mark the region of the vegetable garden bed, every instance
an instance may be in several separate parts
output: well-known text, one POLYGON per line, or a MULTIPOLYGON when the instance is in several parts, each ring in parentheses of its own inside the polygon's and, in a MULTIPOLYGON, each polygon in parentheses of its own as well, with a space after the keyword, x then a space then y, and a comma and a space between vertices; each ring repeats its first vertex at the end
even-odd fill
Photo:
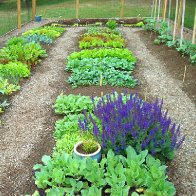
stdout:
MULTIPOLYGON (((84 44, 80 47, 89 47, 85 53, 79 51, 79 39, 84 33, 85 28, 68 28, 66 33, 59 38, 55 46, 49 52, 49 57, 37 69, 30 80, 24 84, 21 92, 11 99, 12 107, 3 115, 4 126, 0 130, 5 146, 3 164, 10 161, 7 165, 3 165, 2 176, 8 175, 11 179, 5 178, 3 186, 3 194, 18 193, 18 194, 33 193, 36 187, 32 188, 31 175, 31 170, 34 164, 38 162, 43 154, 50 154, 53 146, 52 134, 54 127, 54 123, 57 119, 54 135, 56 144, 52 159, 48 156, 44 156, 42 160, 46 166, 35 165, 36 183, 42 195, 45 189, 48 195, 63 195, 64 191, 72 195, 75 189, 75 194, 92 195, 105 191, 126 195, 146 194, 150 191, 159 191, 152 188, 153 183, 146 182, 142 176, 138 177, 140 181, 131 185, 130 179, 135 177, 128 178, 130 171, 125 163, 129 162, 138 166, 139 155, 138 159, 133 148, 129 147, 126 152, 124 145, 117 149, 115 145, 105 149, 106 158, 102 161, 101 165, 92 161, 76 161, 63 151, 72 154, 73 142, 86 138, 78 131, 78 117, 81 116, 83 121, 82 110, 93 111, 96 107, 92 105, 91 96, 100 96, 102 91, 104 95, 116 91, 120 94, 126 91, 127 97, 132 93, 138 93, 140 98, 136 97, 133 102, 128 102, 137 108, 144 107, 144 100, 154 102, 155 98, 164 99, 163 110, 168 109, 173 120, 182 125, 182 132, 187 134, 187 141, 194 140, 193 129, 195 112, 193 103, 195 94, 192 90, 195 82, 194 75, 195 69, 191 67, 186 81, 183 87, 179 79, 181 72, 169 67, 172 59, 176 59, 172 66, 177 64, 183 68, 188 59, 182 59, 177 52, 172 52, 172 57, 165 47, 165 53, 157 53, 158 48, 147 41, 151 34, 145 34, 142 29, 124 27, 120 29, 124 35, 119 39, 125 39, 126 45, 114 44, 114 49, 94 49, 84 44), (91 165, 93 169, 100 172, 100 180, 94 179, 92 174, 85 170, 85 164, 91 165), (65 167, 73 171, 65 179, 74 178, 66 186, 61 184, 64 180, 65 167), (112 151, 107 152, 110 148, 118 155, 121 150, 123 155, 127 154, 127 160, 121 158, 117 155, 113 155, 112 151), (64 95, 59 96, 55 105, 55 111, 58 116, 51 110, 56 98, 63 90, 64 95), (63 167, 58 163, 61 159, 70 162, 63 167), (78 179, 75 178, 78 166, 82 168, 78 179), (112 181, 111 175, 115 173, 118 177, 116 182, 112 181), (127 75, 127 79, 123 78, 121 83, 120 71, 127 75), (66 61, 66 72, 62 73, 65 67, 65 59, 69 52, 68 62, 66 61), (114 78, 117 74, 119 76, 110 84, 110 78, 114 78), (96 68, 91 75, 92 68, 92 63, 96 68), (102 75, 102 87, 98 86, 102 75), (136 103, 141 97, 143 100, 140 104, 136 103), (9 139, 14 145, 8 145, 9 139), (116 167, 116 172, 109 173, 116 167), (80 94, 88 97, 74 96, 80 94), (64 120, 59 114, 66 116, 64 120), (75 169, 69 166, 75 164, 75 169), (104 168, 109 168, 103 174, 104 168), (117 160, 115 164, 111 159, 117 160), (106 70, 109 63, 110 69, 106 70), (112 57, 117 60, 114 63, 112 57), (5 136, 3 130, 7 130, 5 136), (92 185, 91 189, 86 185, 92 185), (14 177, 19 178, 17 182, 14 177), (118 61, 119 57, 123 61, 118 61), (112 69, 114 73, 108 71, 112 69), (120 85, 125 87, 115 87, 120 85), (82 75, 86 70, 86 74, 82 75), (125 176, 121 175, 125 172, 125 176), (124 184, 116 183, 123 182, 124 184)), ((194 193, 195 187, 188 188, 188 183, 192 182, 194 178, 189 179, 189 173, 192 169, 194 161, 192 155, 193 145, 185 143, 168 169, 170 179, 176 186, 178 195, 194 193)), ((142 157, 140 170, 148 164, 145 176, 152 177, 153 173, 148 173, 153 165, 164 175, 164 167, 160 168, 160 162, 153 159, 144 150, 140 156, 142 157)), ((174 195, 174 190, 171 183, 164 181, 166 186, 158 188, 164 189, 166 195, 174 195)), ((145 149, 139 149, 135 142, 131 143, 138 153, 145 149)), ((101 118, 98 106, 96 111, 92 112, 101 118)), ((117 108, 122 106, 119 97, 119 102, 115 102, 117 108)), ((154 157, 153 148, 149 148, 150 152, 154 157)), ((154 107, 159 111, 156 101, 154 107)), ((104 147, 103 140, 98 140, 104 147)), ((85 129, 82 121, 80 127, 85 129)), ((167 158, 174 156, 169 153, 167 158)), ((108 112, 110 107, 106 104, 108 112)), ((109 103, 112 98, 107 98, 109 103)), ((103 44, 109 42, 104 40, 103 44)), ((93 47, 97 47, 96 42, 93 47)), ((142 117, 138 114, 137 118, 142 117)), ((147 104, 146 108, 151 106, 147 104)))

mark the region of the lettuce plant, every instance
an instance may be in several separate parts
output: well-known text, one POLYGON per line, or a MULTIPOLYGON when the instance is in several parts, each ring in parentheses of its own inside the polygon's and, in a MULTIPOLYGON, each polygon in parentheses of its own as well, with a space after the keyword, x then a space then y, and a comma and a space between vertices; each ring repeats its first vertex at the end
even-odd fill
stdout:
POLYGON ((30 74, 30 69, 29 71, 28 66, 20 62, 8 62, 10 63, 3 65, 4 64, 0 64, 0 73, 1 77, 8 79, 9 79, 10 82, 16 83, 21 79, 19 78, 24 78, 29 76, 30 74))
POLYGON ((111 49, 99 49, 87 50, 83 50, 79 52, 75 52, 71 54, 68 58, 68 60, 78 59, 80 60, 86 58, 97 58, 112 57, 116 57, 120 59, 126 59, 127 61, 135 63, 136 62, 136 58, 132 53, 130 50, 126 49, 113 48, 111 49))
POLYGON ((68 95, 64 95, 62 94, 57 97, 54 107, 55 111, 55 113, 60 114, 66 114, 64 115, 72 114, 76 114, 81 113, 85 110, 90 111, 93 109, 93 106, 91 98, 87 96, 75 95, 72 94, 68 95))
POLYGON ((170 117, 168 117, 168 111, 164 112, 162 108, 164 102, 156 100, 154 103, 150 103, 142 101, 138 96, 134 96, 131 94, 126 96, 130 98, 124 103, 122 95, 118 95, 118 99, 112 100, 111 95, 107 95, 107 101, 103 100, 99 101, 94 107, 93 113, 101 122, 101 129, 97 124, 97 123, 91 115, 85 115, 85 120, 79 120, 79 124, 81 129, 85 131, 88 130, 93 132, 102 145, 103 149, 107 151, 107 150, 112 149, 118 154, 124 154, 127 146, 130 145, 132 146, 139 152, 147 148, 151 154, 158 157, 162 160, 173 159, 176 151, 181 145, 186 137, 180 137, 180 127, 173 123, 172 122, 170 117), (89 125, 93 125, 93 129, 89 130, 89 125))
POLYGON ((33 68, 39 63, 41 58, 46 57, 47 57, 46 51, 42 48, 40 44, 36 43, 28 43, 23 45, 22 43, 18 43, 18 44, 5 47, 0 50, 0 63, 5 64, 11 61, 19 61, 23 63, 28 65, 28 66, 33 68))
POLYGON ((122 195, 127 196, 131 193, 137 193, 138 189, 140 190, 140 194, 146 195, 175 196, 175 187, 171 182, 167 181, 166 166, 162 165, 160 161, 155 159, 150 155, 149 155, 147 150, 141 152, 138 155, 133 148, 129 146, 126 150, 126 156, 117 155, 111 150, 107 153, 106 158, 102 159, 100 163, 90 158, 79 160, 64 152, 58 153, 52 158, 49 156, 43 156, 42 160, 43 164, 37 164, 34 166, 35 174, 35 183, 39 189, 42 189, 48 195, 81 195, 85 196, 89 194, 100 196, 105 192, 110 194, 111 196, 122 195))

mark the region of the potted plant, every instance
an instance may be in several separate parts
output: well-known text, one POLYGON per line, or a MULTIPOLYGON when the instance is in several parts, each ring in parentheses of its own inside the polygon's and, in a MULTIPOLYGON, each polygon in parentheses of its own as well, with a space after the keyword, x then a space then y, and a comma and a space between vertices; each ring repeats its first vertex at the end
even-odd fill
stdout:
POLYGON ((74 157, 78 157, 82 159, 85 158, 89 157, 98 161, 99 163, 101 160, 101 156, 102 158, 101 152, 101 148, 100 144, 96 142, 93 140, 84 140, 86 141, 81 141, 75 144, 74 149, 74 157))

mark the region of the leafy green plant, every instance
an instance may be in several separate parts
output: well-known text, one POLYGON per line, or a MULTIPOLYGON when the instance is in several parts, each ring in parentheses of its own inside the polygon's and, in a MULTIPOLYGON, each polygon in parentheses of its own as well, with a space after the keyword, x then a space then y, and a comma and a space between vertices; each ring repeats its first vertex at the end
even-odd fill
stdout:
POLYGON ((54 107, 55 111, 55 113, 60 114, 64 114, 66 115, 75 113, 74 114, 82 113, 85 109, 87 111, 91 111, 93 108, 93 104, 91 98, 87 96, 73 95, 74 94, 64 95, 62 94, 57 97, 54 107))
POLYGON ((98 147, 97 143, 93 140, 87 139, 89 140, 84 140, 81 147, 84 152, 88 154, 95 152, 98 148, 98 147))
POLYGON ((194 55, 192 55, 191 58, 191 62, 192 64, 196 64, 196 54, 194 55))
POLYGON ((168 47, 172 47, 176 48, 176 50, 180 52, 184 55, 186 55, 190 56, 190 60, 192 64, 196 64, 196 61, 194 56, 196 53, 196 44, 192 44, 190 41, 186 40, 182 40, 182 44, 181 41, 179 39, 175 40, 174 41, 172 36, 171 35, 171 31, 169 27, 168 29, 168 25, 167 22, 163 21, 162 20, 156 23, 156 20, 151 18, 149 18, 145 20, 146 24, 144 27, 144 29, 158 32, 159 36, 154 40, 154 43, 158 45, 161 43, 165 43, 168 47))
POLYGON ((69 154, 72 154, 73 152, 74 146, 77 142, 82 141, 86 141, 90 140, 93 141, 95 140, 92 134, 90 133, 86 133, 84 134, 80 132, 82 131, 76 131, 69 129, 67 129, 66 132, 61 132, 62 135, 60 139, 56 139, 56 146, 52 155, 54 158, 56 155, 56 154, 65 152, 69 154))
POLYGON ((61 33, 55 30, 48 29, 42 28, 40 29, 35 29, 27 31, 21 35, 26 36, 33 35, 37 34, 35 35, 43 35, 48 37, 52 39, 54 39, 58 38, 61 34, 61 33))
POLYGON ((73 85, 73 87, 76 87, 80 85, 99 85, 100 81, 100 77, 102 74, 103 80, 103 85, 107 85, 108 84, 114 86, 122 86, 133 87, 137 84, 137 80, 133 79, 131 75, 131 73, 134 68, 134 62, 130 62, 125 59, 121 59, 116 57, 106 57, 104 58, 85 58, 81 60, 77 59, 69 60, 66 69, 68 71, 73 71, 72 75, 68 78, 67 82, 73 85))
POLYGON ((83 116, 85 115, 81 114, 68 114, 70 115, 66 115, 63 119, 56 121, 55 125, 55 129, 54 134, 55 139, 61 139, 66 133, 70 133, 77 132, 80 130, 78 126, 78 120, 79 118, 83 119, 84 118, 83 116))
POLYGON ((28 65, 33 68, 39 63, 41 58, 46 57, 47 57, 46 51, 37 43, 28 43, 24 45, 23 45, 20 43, 19 43, 15 45, 11 45, 7 47, 2 48, 0 51, 0 63, 5 64, 11 61, 19 61, 23 63, 28 65))
POLYGON ((113 29, 117 28, 118 25, 116 21, 114 20, 109 20, 106 24, 106 25, 108 28, 113 30, 113 29))
POLYGON ((122 26, 129 27, 144 27, 144 23, 142 22, 143 21, 139 22, 135 24, 125 24, 122 26))
POLYGON ((115 39, 111 40, 113 39, 107 39, 106 41, 101 38, 102 39, 95 37, 86 37, 84 38, 89 38, 88 40, 86 39, 82 39, 79 43, 80 50, 81 49, 85 49, 95 47, 104 47, 119 48, 123 48, 125 45, 125 40, 123 39, 118 39, 120 38, 115 39))
POLYGON ((117 57, 105 57, 103 58, 85 58, 81 60, 77 59, 69 60, 67 63, 66 68, 65 66, 65 71, 72 71, 77 68, 85 69, 86 68, 92 67, 92 65, 98 67, 104 71, 107 69, 113 68, 117 70, 127 71, 131 71, 134 70, 134 65, 135 63, 130 62, 125 59, 121 59, 117 57))
POLYGON ((6 79, 2 79, 4 78, 0 77, 0 98, 2 93, 2 95, 9 95, 13 93, 14 92, 18 91, 20 88, 20 86, 8 83, 8 80, 6 79))
POLYGON ((87 34, 92 36, 95 35, 99 34, 100 33, 104 33, 110 35, 111 34, 115 34, 119 36, 122 36, 122 34, 119 29, 116 28, 114 29, 95 27, 90 27, 87 32, 87 34))
POLYGON ((51 25, 52 26, 47 26, 35 28, 35 30, 39 30, 37 29, 41 30, 39 29, 52 30, 58 32, 61 34, 65 32, 65 28, 59 26, 51 25))
POLYGON ((122 59, 126 59, 127 61, 135 63, 136 62, 136 58, 132 53, 130 50, 126 49, 113 48, 111 49, 99 49, 87 50, 83 50, 79 52, 75 52, 71 54, 68 58, 68 60, 77 59, 81 59, 79 60, 86 58, 97 58, 112 57, 116 57, 122 59))
POLYGON ((160 45, 161 44, 161 40, 157 39, 155 39, 154 42, 155 45, 160 45))
POLYGON ((14 37, 10 39, 9 39, 7 43, 7 46, 15 45, 20 44, 24 44, 27 42, 22 38, 24 37, 14 37))
POLYGON ((133 148, 129 146, 126 151, 127 152, 126 157, 119 155, 115 155, 111 149, 103 160, 100 163, 90 158, 79 160, 81 159, 74 158, 65 152, 56 154, 56 156, 52 158, 45 155, 42 159, 43 164, 37 164, 34 166, 35 174, 35 183, 39 189, 43 189, 47 194, 55 190, 55 192, 59 191, 63 194, 71 194, 73 195, 78 194, 82 195, 93 194, 95 193, 101 196, 103 191, 110 193, 111 196, 121 195, 128 196, 130 190, 131 191, 137 193, 138 188, 142 189, 142 194, 147 195, 156 195, 165 196, 163 195, 171 196, 175 195, 175 188, 171 182, 167 181, 166 170, 166 165, 161 165, 160 161, 153 158, 147 151, 143 151, 138 155, 133 148), (108 188, 105 191, 104 186, 108 188))
POLYGON ((23 39, 27 41, 25 42, 31 42, 44 44, 48 44, 48 45, 53 43, 53 40, 47 36, 45 35, 29 34, 31 35, 24 36, 23 39))
POLYGON ((157 31, 156 24, 156 20, 153 18, 147 18, 143 21, 145 22, 145 26, 143 27, 145 30, 152 31, 157 31))
POLYGON ((24 64, 20 62, 8 62, 10 63, 3 65, 4 64, 0 64, 0 73, 1 77, 8 79, 9 81, 15 83, 19 83, 17 82, 21 79, 19 78, 24 78, 29 76, 30 75, 30 71, 27 66, 27 65, 24 64))

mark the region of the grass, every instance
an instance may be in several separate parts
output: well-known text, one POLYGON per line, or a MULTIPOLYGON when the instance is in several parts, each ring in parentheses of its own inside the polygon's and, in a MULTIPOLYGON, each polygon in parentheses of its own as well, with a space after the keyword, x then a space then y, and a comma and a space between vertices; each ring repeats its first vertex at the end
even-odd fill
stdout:
MULTIPOLYGON (((80 18, 106 18, 119 17, 120 15, 121 5, 119 0, 82 0, 81 2, 80 0, 79 15, 80 18)), ((76 12, 75 4, 76 0, 37 0, 37 14, 43 16, 43 18, 55 18, 59 19, 64 18, 75 18, 76 12)), ((5 0, 4 3, 0 3, 0 35, 1 35, 12 29, 17 27, 17 13, 16 0, 5 0)), ((124 13, 124 17, 138 17, 136 16, 145 17, 151 15, 151 0, 125 0, 124 13)), ((189 28, 193 28, 195 7, 195 0, 187 0, 186 9, 185 26, 189 28)), ((29 21, 31 18, 31 1, 27 0, 22 2, 22 23, 29 21), (29 2, 28 4, 24 2, 29 2)), ((172 16, 174 19, 175 9, 175 2, 176 1, 172 0, 172 16)))

